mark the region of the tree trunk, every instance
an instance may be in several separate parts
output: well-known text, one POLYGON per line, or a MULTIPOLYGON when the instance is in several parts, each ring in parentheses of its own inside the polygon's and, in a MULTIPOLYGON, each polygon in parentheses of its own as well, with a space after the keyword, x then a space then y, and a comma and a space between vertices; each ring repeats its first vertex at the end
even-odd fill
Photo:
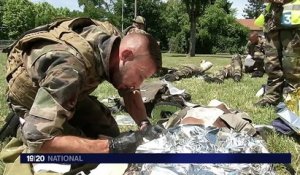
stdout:
POLYGON ((194 16, 191 16, 190 25, 190 34, 189 47, 189 51, 188 55, 189 57, 193 57, 195 56, 195 52, 196 38, 196 21, 194 16))

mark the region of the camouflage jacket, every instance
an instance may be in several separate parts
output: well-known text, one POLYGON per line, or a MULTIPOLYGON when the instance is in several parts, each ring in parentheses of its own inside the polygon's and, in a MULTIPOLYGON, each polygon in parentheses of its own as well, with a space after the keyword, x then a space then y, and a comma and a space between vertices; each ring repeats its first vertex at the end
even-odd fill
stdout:
POLYGON ((131 33, 147 33, 145 30, 137 28, 136 26, 132 25, 128 27, 123 31, 123 34, 124 36, 131 33))
POLYGON ((264 28, 265 32, 273 31, 274 30, 278 30, 284 28, 281 24, 281 18, 283 10, 283 5, 288 3, 293 1, 291 0, 268 0, 271 2, 271 6, 269 12, 268 11, 265 15, 265 23, 264 28))
MULTIPOLYGON (((69 119, 73 116, 77 102, 85 96, 91 93, 102 81, 106 80, 110 81, 109 70, 109 61, 112 48, 114 44, 120 42, 120 36, 117 32, 109 33, 105 27, 97 24, 86 26, 81 29, 77 28, 76 35, 79 35, 81 40, 87 42, 89 46, 86 48, 91 48, 93 58, 86 58, 76 49, 74 47, 72 43, 67 43, 63 42, 59 43, 53 41, 38 39, 32 41, 30 48, 22 48, 22 44, 18 44, 19 49, 23 49, 22 61, 23 61, 22 67, 28 74, 27 78, 32 80, 33 84, 32 89, 36 89, 35 97, 31 107, 23 104, 18 104, 30 109, 29 114, 40 117, 54 119, 52 118, 60 117, 69 119)), ((13 94, 17 94, 19 90, 15 88, 10 88, 8 91, 8 96, 9 100, 14 102, 18 101, 13 94)), ((9 84, 12 81, 22 83, 13 74, 9 84)), ((13 48, 8 59, 14 59, 13 55, 15 48, 13 48)), ((24 96, 19 95, 21 99, 24 96)), ((11 63, 6 66, 11 66, 11 63)), ((26 92, 19 92, 24 94, 26 92)))
POLYGON ((246 53, 252 56, 253 57, 254 57, 254 53, 257 52, 263 52, 261 53, 265 54, 265 49, 264 51, 265 44, 265 40, 261 37, 259 37, 258 42, 257 44, 252 44, 249 40, 246 46, 246 53))

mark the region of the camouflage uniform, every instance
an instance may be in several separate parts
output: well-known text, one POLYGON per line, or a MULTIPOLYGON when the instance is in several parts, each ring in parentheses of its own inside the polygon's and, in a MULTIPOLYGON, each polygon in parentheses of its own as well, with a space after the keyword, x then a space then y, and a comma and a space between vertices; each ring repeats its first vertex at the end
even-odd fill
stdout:
POLYGON ((126 35, 130 34, 131 33, 144 33, 142 32, 147 33, 145 31, 136 27, 132 25, 132 26, 127 27, 124 31, 123 34, 126 35))
POLYGON ((107 22, 104 23, 86 18, 76 18, 78 19, 64 21, 57 24, 50 24, 55 27, 48 30, 30 33, 24 36, 14 45, 9 54, 7 68, 8 72, 7 77, 9 88, 7 93, 9 104, 13 111, 26 122, 21 123, 21 138, 28 147, 27 152, 32 153, 37 152, 40 148, 44 141, 49 140, 58 135, 68 135, 85 136, 91 138, 96 138, 101 134, 116 137, 119 133, 119 129, 114 119, 107 108, 94 97, 88 95, 104 80, 110 81, 109 77, 109 60, 112 47, 120 42, 120 34, 114 26, 107 22), (60 31, 65 29, 70 32, 60 31), (56 26, 64 26, 63 29, 56 26))
POLYGON ((263 74, 265 70, 264 69, 264 65, 265 51, 264 49, 265 45, 265 41, 262 37, 258 37, 258 43, 256 44, 254 44, 249 41, 248 42, 246 46, 247 50, 247 54, 251 55, 253 60, 255 61, 253 66, 245 66, 244 68, 244 72, 247 73, 252 73, 256 71, 260 72, 263 74))
POLYGON ((141 16, 136 16, 135 19, 132 20, 133 24, 125 29, 123 32, 124 36, 125 35, 132 33, 136 33, 142 31, 144 31, 145 22, 145 18, 141 16), (141 25, 143 26, 140 26, 141 25))
POLYGON ((271 105, 275 105, 279 102, 282 95, 283 87, 283 83, 285 79, 289 83, 295 87, 298 87, 300 78, 299 75, 300 71, 299 70, 300 63, 299 59, 300 51, 300 34, 299 27, 282 27, 280 19, 283 9, 283 5, 292 1, 290 0, 272 0, 270 10, 265 16, 265 26, 266 38, 268 42, 266 44, 266 55, 265 66, 268 77, 266 91, 264 97, 256 104, 262 106, 271 105))
POLYGON ((233 80, 239 82, 242 76, 242 65, 241 56, 239 55, 234 55, 231 60, 231 64, 225 66, 224 69, 218 71, 215 75, 212 81, 219 83, 221 83, 227 78, 231 78, 235 79, 233 80))
POLYGON ((197 65, 191 64, 185 64, 187 65, 180 66, 178 70, 171 69, 167 70, 170 71, 170 72, 161 78, 171 82, 174 81, 178 81, 182 79, 183 78, 192 78, 190 77, 199 75, 203 74, 208 69, 204 69, 203 67, 197 65))

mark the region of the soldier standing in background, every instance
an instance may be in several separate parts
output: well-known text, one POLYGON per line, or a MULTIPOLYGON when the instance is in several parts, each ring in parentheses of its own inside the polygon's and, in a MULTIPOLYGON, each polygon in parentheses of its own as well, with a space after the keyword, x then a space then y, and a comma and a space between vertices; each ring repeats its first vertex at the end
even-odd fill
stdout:
POLYGON ((293 3, 300 1, 298 0, 263 0, 270 4, 268 4, 264 13, 264 28, 267 41, 265 50, 266 50, 265 68, 268 75, 267 85, 265 94, 255 105, 263 107, 273 105, 273 106, 277 105, 280 101, 282 97, 284 80, 295 88, 299 87, 300 77, 300 72, 299 68, 300 64, 300 32, 299 27, 300 23, 299 8, 292 8, 298 5, 293 3))
POLYGON ((141 16, 137 16, 135 17, 137 18, 133 19, 133 23, 132 25, 128 27, 123 31, 124 35, 126 35, 133 32, 138 29, 143 30, 145 30, 145 18, 141 16))

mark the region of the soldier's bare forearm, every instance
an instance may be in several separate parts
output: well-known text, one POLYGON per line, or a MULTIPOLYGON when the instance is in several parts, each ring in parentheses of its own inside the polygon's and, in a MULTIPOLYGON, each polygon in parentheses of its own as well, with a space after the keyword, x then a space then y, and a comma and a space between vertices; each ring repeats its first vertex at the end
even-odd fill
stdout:
POLYGON ((136 92, 127 93, 127 94, 123 96, 125 105, 128 112, 136 123, 138 126, 143 120, 147 120, 147 115, 145 107, 141 96, 140 91, 134 91, 136 92))
POLYGON ((107 140, 94 140, 72 136, 57 136, 52 139, 44 142, 39 152, 42 153, 109 153, 109 141, 107 140))

